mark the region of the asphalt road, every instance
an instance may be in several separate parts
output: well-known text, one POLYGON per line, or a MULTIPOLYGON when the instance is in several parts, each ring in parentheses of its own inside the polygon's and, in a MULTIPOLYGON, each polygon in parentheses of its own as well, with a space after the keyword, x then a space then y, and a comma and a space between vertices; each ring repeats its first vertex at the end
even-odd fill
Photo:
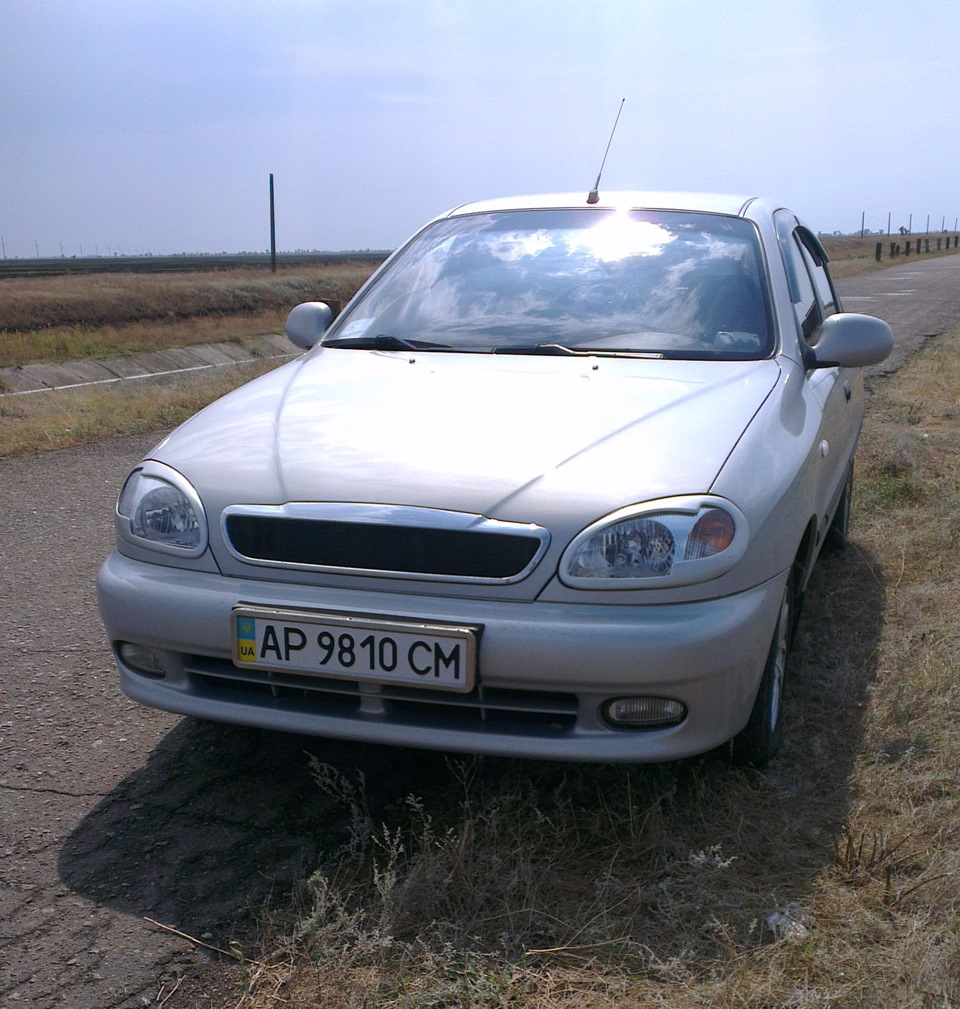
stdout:
MULTIPOLYGON (((0 462, 0 687, 0 1005, 83 1009, 156 1005, 166 999, 167 1008, 236 1005, 243 972, 144 919, 172 926, 212 945, 225 946, 271 895, 288 888, 299 873, 310 870, 326 834, 336 830, 332 811, 309 776, 304 749, 345 765, 364 765, 383 795, 403 794, 443 773, 442 755, 404 755, 200 723, 135 706, 121 695, 96 610, 94 580, 99 564, 112 547, 112 506, 123 477, 154 439, 142 437, 0 462)), ((840 284, 845 309, 878 315, 892 324, 897 340, 894 358, 878 371, 896 368, 915 347, 960 321, 960 255, 911 261, 840 284)))
POLYGON ((895 333, 895 346, 890 358, 872 371, 882 373, 889 373, 899 368, 907 357, 927 339, 951 328, 960 318, 960 256, 952 255, 934 259, 904 258, 895 266, 842 281, 838 285, 844 311, 874 315, 888 322, 895 333))

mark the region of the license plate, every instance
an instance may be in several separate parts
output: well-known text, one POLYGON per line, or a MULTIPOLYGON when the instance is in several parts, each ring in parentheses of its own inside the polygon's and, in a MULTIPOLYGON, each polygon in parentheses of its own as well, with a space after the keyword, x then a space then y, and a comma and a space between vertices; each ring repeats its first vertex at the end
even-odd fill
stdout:
POLYGON ((240 606, 232 610, 233 661, 239 668, 281 671, 315 676, 398 684, 469 693, 475 682, 477 627, 413 622, 329 613, 240 606))

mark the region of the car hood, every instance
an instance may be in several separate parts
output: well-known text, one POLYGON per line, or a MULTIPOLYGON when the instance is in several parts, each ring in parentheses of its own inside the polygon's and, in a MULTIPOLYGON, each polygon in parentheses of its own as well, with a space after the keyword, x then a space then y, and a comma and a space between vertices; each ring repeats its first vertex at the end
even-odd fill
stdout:
POLYGON ((779 379, 777 361, 714 362, 379 352, 322 348, 226 396, 174 432, 153 454, 186 475, 212 510, 236 503, 281 503, 293 501, 378 502, 455 510, 520 521, 546 523, 561 515, 567 522, 594 518, 627 504, 676 494, 707 492, 738 439, 779 379))

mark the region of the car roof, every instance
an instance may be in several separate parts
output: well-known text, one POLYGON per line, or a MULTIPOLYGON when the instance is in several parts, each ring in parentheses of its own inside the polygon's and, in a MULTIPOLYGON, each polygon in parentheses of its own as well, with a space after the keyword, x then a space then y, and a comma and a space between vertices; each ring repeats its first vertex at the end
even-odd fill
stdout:
MULTIPOLYGON (((647 209, 693 211, 740 216, 744 215, 749 205, 757 201, 757 197, 730 194, 651 191, 607 191, 600 193, 598 202, 588 205, 595 209, 647 209)), ((513 210, 584 208, 588 206, 586 190, 572 193, 529 195, 484 200, 464 204, 448 212, 445 217, 487 212, 513 210)))

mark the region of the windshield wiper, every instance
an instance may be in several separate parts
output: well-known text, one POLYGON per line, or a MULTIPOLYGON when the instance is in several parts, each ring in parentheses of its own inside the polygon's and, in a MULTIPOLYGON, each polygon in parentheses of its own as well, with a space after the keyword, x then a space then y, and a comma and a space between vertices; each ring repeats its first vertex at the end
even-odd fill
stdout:
POLYGON ((563 356, 582 356, 584 352, 558 343, 541 343, 534 345, 510 345, 492 348, 492 353, 497 354, 520 355, 563 356))
POLYGON ((396 351, 424 351, 435 350, 444 351, 453 349, 450 345, 417 340, 410 340, 392 335, 378 334, 374 336, 339 337, 328 341, 323 341, 322 346, 329 348, 339 348, 369 350, 396 351))
POLYGON ((534 345, 522 345, 494 347, 491 353, 509 355, 569 356, 580 357, 626 357, 648 359, 661 359, 665 357, 665 353, 658 351, 646 351, 626 349, 586 348, 569 347, 558 343, 542 343, 534 345))

